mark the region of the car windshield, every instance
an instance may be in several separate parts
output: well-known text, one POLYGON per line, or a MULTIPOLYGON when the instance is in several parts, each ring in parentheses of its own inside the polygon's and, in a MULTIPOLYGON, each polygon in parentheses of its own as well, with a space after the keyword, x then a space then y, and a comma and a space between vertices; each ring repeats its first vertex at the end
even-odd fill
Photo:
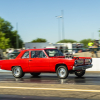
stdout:
POLYGON ((49 49, 45 50, 45 51, 49 57, 60 56, 64 56, 63 53, 62 53, 57 49, 49 49))

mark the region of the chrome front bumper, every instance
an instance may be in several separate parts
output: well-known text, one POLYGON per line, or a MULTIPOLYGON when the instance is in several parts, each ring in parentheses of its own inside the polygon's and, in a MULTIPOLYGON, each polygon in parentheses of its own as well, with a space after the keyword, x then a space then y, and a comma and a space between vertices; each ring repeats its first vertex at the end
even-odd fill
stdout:
POLYGON ((91 64, 89 65, 77 66, 73 66, 73 70, 84 70, 88 68, 92 68, 93 65, 91 64))

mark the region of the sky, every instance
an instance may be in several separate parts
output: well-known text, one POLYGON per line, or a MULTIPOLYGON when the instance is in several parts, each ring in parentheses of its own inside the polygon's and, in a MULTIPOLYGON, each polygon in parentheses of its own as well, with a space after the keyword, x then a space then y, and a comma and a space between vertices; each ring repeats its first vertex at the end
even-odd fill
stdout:
POLYGON ((48 42, 55 43, 63 39, 70 39, 74 40, 79 41, 83 39, 89 39, 87 38, 95 39, 99 39, 99 34, 98 30, 100 29, 100 0, 0 0, 0 17, 7 21, 9 21, 13 27, 13 31, 14 30, 18 29, 18 33, 24 42, 30 42, 35 39, 39 38, 43 38, 47 40, 48 42), (58 18, 55 16, 62 16, 62 10, 63 12, 63 18, 58 18), (16 23, 18 23, 18 28, 16 27, 16 23), (61 35, 64 34, 64 37, 61 35), (62 21, 63 19, 63 23, 62 21))

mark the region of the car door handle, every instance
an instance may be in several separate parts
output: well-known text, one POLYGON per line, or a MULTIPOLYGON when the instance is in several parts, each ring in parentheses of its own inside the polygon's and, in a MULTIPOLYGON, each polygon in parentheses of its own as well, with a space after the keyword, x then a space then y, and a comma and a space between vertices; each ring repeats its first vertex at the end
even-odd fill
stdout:
POLYGON ((33 60, 28 60, 31 61, 33 60))

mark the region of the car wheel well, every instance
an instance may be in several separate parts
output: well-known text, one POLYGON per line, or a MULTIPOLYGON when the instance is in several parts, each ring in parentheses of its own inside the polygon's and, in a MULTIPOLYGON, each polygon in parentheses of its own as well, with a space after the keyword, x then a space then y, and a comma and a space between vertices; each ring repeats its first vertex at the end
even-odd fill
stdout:
POLYGON ((65 64, 57 64, 55 68, 56 71, 58 67, 61 66, 66 66, 67 69, 67 65, 65 64))
MULTIPOLYGON (((17 66, 15 66, 12 66, 11 68, 11 72, 13 68, 17 66)), ((18 67, 22 67, 20 66, 18 66, 18 67)))

